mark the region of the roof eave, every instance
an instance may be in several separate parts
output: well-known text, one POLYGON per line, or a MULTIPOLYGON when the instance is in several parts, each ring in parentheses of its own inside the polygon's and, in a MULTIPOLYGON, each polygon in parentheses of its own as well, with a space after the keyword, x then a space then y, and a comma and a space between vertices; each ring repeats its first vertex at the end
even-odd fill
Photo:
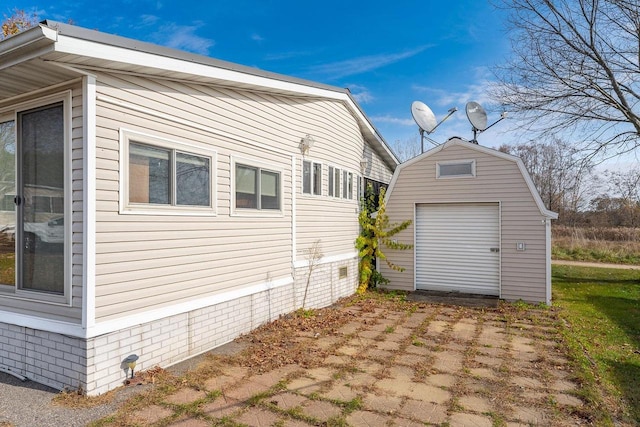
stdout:
POLYGON ((25 55, 30 54, 29 57, 37 56, 48 50, 53 50, 56 42, 58 38, 57 31, 43 25, 38 25, 27 30, 7 38, 0 42, 0 70, 13 65, 18 62, 26 60, 25 55))

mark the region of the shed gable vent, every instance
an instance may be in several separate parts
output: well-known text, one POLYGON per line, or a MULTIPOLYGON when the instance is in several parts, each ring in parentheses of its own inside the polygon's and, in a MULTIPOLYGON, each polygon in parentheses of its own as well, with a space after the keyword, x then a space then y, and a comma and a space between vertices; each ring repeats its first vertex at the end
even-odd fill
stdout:
POLYGON ((466 161, 444 162, 437 162, 437 178, 447 178, 470 177, 475 177, 476 170, 475 169, 475 160, 464 160, 466 161))

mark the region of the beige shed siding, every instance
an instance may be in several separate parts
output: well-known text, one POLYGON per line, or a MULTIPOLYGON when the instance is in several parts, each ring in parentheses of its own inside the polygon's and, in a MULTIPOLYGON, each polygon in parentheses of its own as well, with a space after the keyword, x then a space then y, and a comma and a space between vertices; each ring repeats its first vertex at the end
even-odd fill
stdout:
POLYGON ((320 237, 324 254, 336 256, 354 251, 353 242, 358 232, 356 212, 357 202, 355 177, 358 173, 363 143, 357 124, 344 105, 336 101, 298 98, 165 81, 156 81, 130 76, 98 73, 96 191, 96 317, 98 322, 195 299, 248 285, 289 278, 292 274, 292 192, 296 190, 298 250, 320 237), (217 216, 176 216, 119 214, 119 132, 121 128, 214 150, 217 154, 216 186, 217 216), (237 157, 271 165, 282 171, 284 211, 282 216, 255 215, 251 217, 231 215, 231 159, 237 157), (301 158, 298 143, 307 134, 312 135, 316 142, 310 153, 314 160, 322 163, 324 181, 329 164, 354 173, 354 199, 348 200, 327 198, 325 181, 321 198, 302 197, 301 158), (296 173, 296 189, 292 188, 292 173, 296 173), (295 171, 292 171, 292 156, 295 156, 295 171), (177 122, 167 116, 179 117, 177 122), (327 215, 329 202, 331 215, 327 215))
MULTIPOLYGON (((387 213, 392 223, 414 218, 414 203, 500 202, 501 223, 501 297, 509 300, 521 298, 530 301, 545 301, 545 218, 540 212, 516 163, 459 145, 453 145, 401 169, 387 204, 387 213), (454 160, 476 160, 476 178, 464 178, 436 179, 436 162, 454 160), (516 242, 526 242, 526 252, 516 251, 516 242)), ((382 274, 391 280, 390 288, 414 290, 414 251, 386 251, 389 259, 407 269, 403 272, 393 271, 381 264, 382 274)), ((414 224, 397 236, 399 241, 413 242, 414 224)))
MULTIPOLYGON (((48 304, 25 299, 5 298, 0 297, 0 310, 21 314, 72 323, 80 323, 82 315, 81 311, 82 299, 82 250, 83 194, 82 168, 83 124, 82 87, 80 81, 69 82, 69 86, 58 87, 50 91, 44 91, 37 96, 27 97, 18 101, 13 99, 12 104, 25 101, 36 101, 40 98, 68 90, 72 90, 72 151, 71 155, 72 179, 72 204, 73 208, 72 219, 72 273, 71 306, 48 304)), ((1 103, 0 108, 5 107, 1 103)))

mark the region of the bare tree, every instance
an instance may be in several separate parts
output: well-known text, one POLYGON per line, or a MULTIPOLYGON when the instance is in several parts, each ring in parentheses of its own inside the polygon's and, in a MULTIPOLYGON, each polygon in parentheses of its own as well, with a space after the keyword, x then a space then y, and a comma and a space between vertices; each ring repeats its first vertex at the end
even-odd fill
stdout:
POLYGON ((2 32, 0 35, 0 40, 2 40, 13 35, 17 34, 38 24, 38 17, 36 13, 29 14, 23 10, 15 8, 11 16, 4 15, 4 19, 1 24, 2 32))
POLYGON ((585 193, 590 189, 586 184, 592 181, 593 163, 589 161, 581 159, 578 150, 562 140, 555 138, 549 142, 540 143, 532 141, 515 145, 504 145, 498 148, 500 151, 515 155, 521 158, 535 185, 546 207, 560 213, 560 222, 571 223, 575 218, 575 213, 584 208, 588 201, 585 193))
POLYGON ((493 98, 507 109, 521 116, 528 130, 534 130, 543 136, 574 131, 582 141, 581 148, 587 150, 589 155, 611 156, 636 149, 640 144, 640 0, 496 0, 510 12, 510 28, 514 56, 510 61, 496 70, 499 82, 493 90, 493 98))
MULTIPOLYGON (((393 152, 397 155, 398 159, 402 162, 406 161, 420 154, 421 154, 421 146, 418 135, 405 140, 396 140, 393 144, 393 152)), ((429 146, 424 149, 432 148, 429 146)))

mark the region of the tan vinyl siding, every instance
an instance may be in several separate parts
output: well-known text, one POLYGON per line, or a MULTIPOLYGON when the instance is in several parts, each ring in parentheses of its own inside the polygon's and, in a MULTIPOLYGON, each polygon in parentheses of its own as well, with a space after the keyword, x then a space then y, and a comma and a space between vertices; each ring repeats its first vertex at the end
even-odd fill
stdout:
MULTIPOLYGON (((99 322, 251 285, 289 278, 292 274, 292 192, 296 191, 296 217, 297 246, 299 250, 320 237, 324 254, 337 256, 353 252, 353 241, 358 233, 357 214, 357 181, 364 142, 356 121, 341 102, 323 99, 297 98, 208 86, 144 79, 133 76, 98 74, 96 190, 96 317, 99 322), (119 132, 120 128, 213 150, 217 153, 216 187, 217 211, 215 216, 119 214, 120 164, 119 132), (283 213, 278 216, 234 216, 232 211, 231 176, 232 158, 244 164, 244 159, 270 165, 281 172, 283 183, 283 213), (301 195, 301 176, 302 158, 298 146, 300 139, 309 133, 316 141, 310 154, 315 162, 323 163, 323 196, 305 197, 301 195), (326 176, 329 165, 352 172, 354 181, 352 200, 328 198, 326 176), (296 189, 292 188, 292 173, 296 174, 296 189), (296 159, 293 173, 292 158, 296 159)), ((299 252, 296 259, 305 259, 299 252)))
POLYGON ((0 310, 65 322, 80 323, 82 316, 81 308, 82 304, 82 273, 83 259, 82 252, 83 192, 83 120, 82 89, 80 81, 76 81, 65 86, 58 87, 50 91, 44 91, 37 96, 22 99, 18 102, 35 100, 53 94, 60 93, 66 90, 72 90, 72 126, 71 133, 72 143, 71 162, 72 184, 71 188, 72 200, 72 243, 72 255, 71 306, 48 304, 27 299, 9 298, 0 298, 0 310))
POLYGON ((364 173, 365 177, 380 182, 389 183, 394 172, 385 164, 377 153, 371 149, 370 145, 366 145, 364 151, 364 157, 367 161, 367 167, 364 173))
MULTIPOLYGON (((531 301, 545 301, 545 268, 546 262, 545 239, 545 218, 541 213, 520 171, 516 162, 467 148, 462 145, 453 145, 402 168, 398 176, 387 204, 387 213, 392 222, 414 219, 414 203, 493 202, 500 202, 501 223, 501 297, 507 299, 521 298, 531 301), (458 178, 436 179, 436 162, 476 160, 476 178, 458 178), (516 242, 526 242, 526 252, 516 251, 516 242)), ((389 259, 407 269, 402 273, 393 271, 382 265, 382 274, 391 280, 391 288, 414 290, 414 250, 402 251, 386 250, 389 259)), ((414 224, 397 236, 399 241, 412 243, 414 238, 414 224)))

